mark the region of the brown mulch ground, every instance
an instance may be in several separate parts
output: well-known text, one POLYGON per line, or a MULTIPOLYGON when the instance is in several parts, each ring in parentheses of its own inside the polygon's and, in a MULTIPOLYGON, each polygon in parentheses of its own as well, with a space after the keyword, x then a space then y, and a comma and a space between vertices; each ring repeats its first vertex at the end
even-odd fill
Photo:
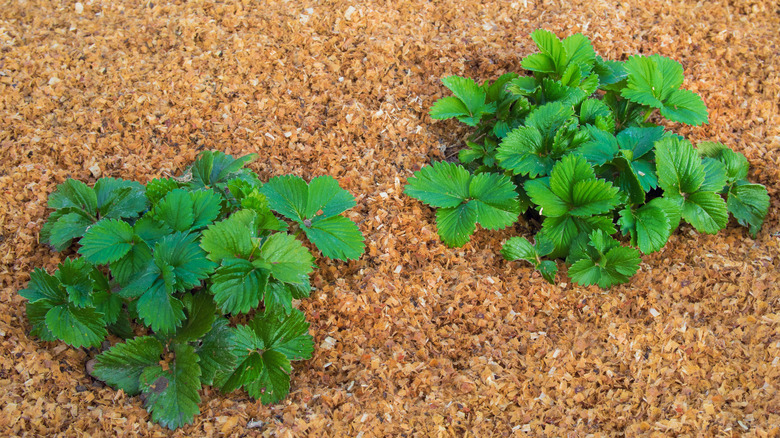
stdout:
POLYGON ((25 286, 33 266, 55 267, 62 257, 37 243, 49 193, 68 176, 92 182, 101 175, 140 180, 179 173, 203 148, 236 154, 258 152, 262 159, 251 166, 265 178, 290 172, 307 178, 330 173, 359 200, 351 214, 367 237, 367 255, 347 264, 318 257, 312 298, 303 302, 317 347, 313 359, 295 366, 290 397, 275 406, 263 406, 239 392, 223 396, 208 388, 195 423, 176 432, 176 436, 263 435, 280 436, 585 436, 592 435, 780 436, 780 229, 778 225, 780 141, 780 3, 769 1, 556 1, 318 2, 289 1, 239 2, 60 2, 9 0, 0 5, 0 423, 0 436, 164 436, 170 432, 152 424, 140 401, 102 386, 85 374, 84 365, 91 353, 31 339, 19 290, 25 286), (431 104, 447 92, 438 79, 452 73, 490 80, 507 71, 520 71, 520 59, 534 50, 528 33, 541 26, 562 35, 583 31, 605 58, 624 59, 633 53, 659 53, 681 61, 687 77, 685 86, 701 94, 710 109, 710 124, 700 128, 674 128, 695 141, 721 141, 746 154, 752 164, 750 179, 768 186, 772 204, 768 220, 756 241, 734 223, 716 236, 700 235, 684 225, 662 251, 642 258, 641 272, 628 284, 608 291, 573 286, 560 274, 558 286, 548 285, 525 264, 503 261, 498 252, 503 239, 528 232, 521 226, 500 232, 480 231, 465 248, 448 249, 437 238, 432 210, 401 193, 413 170, 458 148, 466 132, 454 122, 433 122, 426 114, 431 104))

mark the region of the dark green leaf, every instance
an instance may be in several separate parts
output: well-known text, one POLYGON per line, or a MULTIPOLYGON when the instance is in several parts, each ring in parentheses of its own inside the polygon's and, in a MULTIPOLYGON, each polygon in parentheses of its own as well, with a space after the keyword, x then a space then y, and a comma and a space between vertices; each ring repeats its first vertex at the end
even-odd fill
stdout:
POLYGON ((198 364, 198 358, 192 346, 181 344, 174 344, 173 349, 175 357, 167 370, 159 365, 150 366, 144 369, 140 377, 140 387, 145 396, 145 405, 152 415, 152 420, 170 429, 175 429, 184 425, 192 423, 194 416, 199 413, 198 405, 201 399, 199 394, 201 370, 198 364))
POLYGON ((155 365, 160 361, 163 350, 162 344, 152 336, 146 336, 135 338, 115 345, 110 349, 96 356, 93 375, 116 389, 120 389, 129 395, 135 395, 141 392, 139 379, 143 370, 147 367, 155 365))

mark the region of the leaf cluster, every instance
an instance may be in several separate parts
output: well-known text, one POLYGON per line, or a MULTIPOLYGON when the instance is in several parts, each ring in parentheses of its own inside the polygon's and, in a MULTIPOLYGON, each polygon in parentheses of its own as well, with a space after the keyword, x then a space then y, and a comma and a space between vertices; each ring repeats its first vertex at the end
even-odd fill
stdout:
POLYGON ((309 296, 314 258, 307 248, 289 232, 302 231, 325 256, 342 260, 358 258, 364 251, 363 238, 355 223, 339 214, 355 206, 355 199, 330 176, 316 177, 309 184, 297 176, 279 176, 263 184, 255 173, 243 167, 256 155, 235 158, 220 152, 202 152, 183 177, 151 180, 148 184, 103 177, 92 186, 70 179, 59 185, 48 201, 53 211, 41 232, 41 240, 60 252, 75 247, 77 257, 67 257, 53 274, 35 268, 27 288, 18 292, 28 300, 26 307, 33 334, 45 341, 60 340, 74 347, 99 347, 110 333, 126 340, 96 356, 93 376, 131 395, 142 394, 154 421, 173 429, 192 422, 199 409, 201 386, 210 384, 226 392, 241 388, 264 403, 276 403, 289 393, 291 362, 310 358, 314 348, 304 314, 293 306, 293 301, 309 296))
POLYGON ((530 35, 540 51, 524 58, 521 66, 531 74, 506 73, 494 81, 478 85, 474 80, 452 76, 442 79, 453 94, 434 103, 429 114, 435 119, 455 118, 475 129, 458 156, 461 164, 437 163, 419 170, 408 182, 405 193, 437 209, 438 234, 447 245, 460 246, 468 242, 478 223, 490 230, 509 226, 522 214, 540 215, 543 223, 533 245, 523 237, 509 239, 502 252, 507 260, 524 260, 534 265, 548 281, 553 283, 558 267, 551 259, 566 258, 571 278, 581 285, 597 284, 602 287, 625 282, 638 270, 639 255, 660 250, 683 220, 700 232, 713 234, 726 227, 730 214, 755 237, 769 209, 766 187, 746 181, 749 164, 744 156, 719 143, 704 142, 695 147, 688 141, 648 120, 655 114, 674 122, 696 125, 708 122, 707 110, 700 96, 681 87, 684 79, 682 65, 659 55, 635 55, 622 62, 605 60, 596 54, 588 38, 578 33, 562 40, 549 31, 539 29, 530 35), (627 236, 631 246, 621 246, 613 236, 619 233, 627 236))

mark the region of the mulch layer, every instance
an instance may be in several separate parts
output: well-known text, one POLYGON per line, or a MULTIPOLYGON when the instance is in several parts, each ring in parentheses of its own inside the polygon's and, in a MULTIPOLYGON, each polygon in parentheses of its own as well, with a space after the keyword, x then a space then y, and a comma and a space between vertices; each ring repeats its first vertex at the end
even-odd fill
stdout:
POLYGON ((265 179, 288 172, 309 178, 330 173, 358 200, 350 214, 367 238, 367 252, 359 261, 343 263, 318 256, 312 297, 300 303, 310 320, 316 348, 313 359, 295 364, 289 398, 267 407, 239 392, 223 395, 207 387, 199 416, 173 436, 617 436, 780 436, 780 200, 780 4, 772 1, 476 1, 292 1, 179 2, 8 0, 0 9, 0 436, 165 436, 172 433, 152 423, 140 400, 104 386, 85 373, 85 362, 96 353, 32 339, 19 290, 25 287, 34 266, 53 270, 64 257, 37 242, 50 192, 69 176, 92 183, 103 175, 142 181, 180 173, 202 149, 217 149, 236 155, 257 152, 261 158, 250 166, 265 179), (662 251, 644 257, 638 274, 627 284, 608 290, 572 285, 563 272, 551 286, 524 264, 504 261, 498 251, 507 237, 530 234, 524 224, 498 232, 480 231, 464 248, 448 248, 437 238, 433 210, 402 194, 404 183, 419 167, 457 152, 469 132, 453 121, 437 122, 426 115, 432 102, 448 93, 439 78, 453 73, 483 80, 520 69, 520 59, 535 50, 528 33, 541 26, 563 36, 582 31, 604 58, 620 60, 637 53, 660 53, 684 64, 687 88, 700 93, 710 110, 710 124, 696 128, 667 125, 694 141, 720 141, 745 154, 751 163, 750 179, 767 186, 771 199, 770 215, 756 240, 734 222, 716 236, 702 235, 683 225, 662 251))

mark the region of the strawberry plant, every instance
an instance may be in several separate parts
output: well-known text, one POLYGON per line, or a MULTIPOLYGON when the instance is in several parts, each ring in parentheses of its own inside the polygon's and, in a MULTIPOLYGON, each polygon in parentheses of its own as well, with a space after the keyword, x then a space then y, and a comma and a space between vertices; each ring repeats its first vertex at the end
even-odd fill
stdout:
POLYGON ((301 230, 325 256, 342 260, 358 258, 364 251, 363 237, 355 223, 339 214, 355 206, 355 199, 330 176, 314 177, 309 184, 297 176, 277 176, 264 185, 253 172, 243 167, 256 155, 236 159, 220 152, 202 152, 183 177, 156 179, 145 185, 113 178, 100 178, 93 187, 71 179, 59 185, 48 201, 53 211, 41 232, 41 240, 60 252, 74 246, 78 249, 61 263, 54 275, 35 268, 27 288, 18 292, 28 300, 26 308, 32 334, 45 341, 60 340, 74 347, 97 347, 111 334, 125 340, 96 356, 92 373, 97 378, 132 395, 141 394, 153 420, 173 430, 192 421, 199 408, 201 386, 210 384, 226 392, 241 388, 263 403, 276 403, 289 393, 291 361, 311 358, 313 343, 304 314, 293 305, 293 301, 309 296, 314 257, 296 237, 301 230), (273 213, 294 221, 292 226, 273 213))
POLYGON ((658 55, 633 55, 623 62, 605 60, 596 54, 589 40, 579 33, 562 40, 549 31, 538 30, 530 34, 540 51, 524 58, 521 66, 532 74, 524 76, 510 72, 481 85, 468 78, 449 76, 441 81, 454 93, 435 102, 429 114, 435 119, 454 118, 475 129, 458 155, 461 164, 441 162, 422 168, 409 180, 404 193, 434 207, 440 239, 450 246, 464 246, 479 224, 486 229, 502 229, 514 223, 521 214, 540 216, 543 222, 533 245, 523 236, 507 240, 501 252, 507 260, 524 260, 532 264, 552 284, 559 268, 553 259, 565 258, 571 278, 578 284, 605 287, 626 282, 638 269, 641 255, 661 250, 683 219, 699 232, 712 234, 726 227, 730 214, 755 237, 768 211, 769 200, 766 187, 746 181, 749 167, 746 157, 719 143, 704 142, 695 147, 690 142, 650 121, 654 113, 679 124, 699 125, 708 121, 708 113, 700 96, 683 88, 683 68, 678 62, 658 55), (630 245, 623 245, 615 238, 621 232, 630 245))

